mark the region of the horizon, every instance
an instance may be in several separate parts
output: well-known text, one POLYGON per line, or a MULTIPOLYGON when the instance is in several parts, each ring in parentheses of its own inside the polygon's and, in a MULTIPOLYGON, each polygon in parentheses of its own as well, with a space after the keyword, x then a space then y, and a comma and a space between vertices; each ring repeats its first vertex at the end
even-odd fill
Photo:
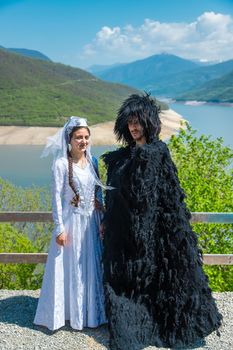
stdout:
POLYGON ((1 0, 0 5, 0 46, 7 48, 21 48, 38 51, 49 57, 53 61, 80 68, 86 69, 94 65, 104 65, 125 64, 165 52, 185 59, 220 62, 232 59, 233 45, 233 0, 227 0, 189 0, 180 0, 176 2, 169 0, 158 1, 146 0, 142 4, 140 0, 136 0, 133 2, 120 0, 116 3, 112 3, 106 0, 99 2, 92 0, 86 1, 64 0, 51 1, 41 0, 1 0))
POLYGON ((98 67, 104 67, 103 69, 111 67, 113 68, 114 66, 116 67, 121 65, 125 65, 145 60, 155 56, 161 56, 165 55, 172 56, 182 59, 190 61, 195 63, 199 63, 203 66, 208 65, 213 65, 233 60, 233 56, 232 54, 232 58, 226 60, 212 61, 204 61, 196 59, 192 59, 192 58, 188 59, 171 53, 162 52, 154 54, 134 61, 124 62, 120 62, 109 64, 94 64, 86 68, 82 68, 73 66, 69 64, 67 64, 60 62, 55 62, 50 59, 47 55, 40 51, 23 47, 11 48, 4 47, 0 45, 0 49, 4 49, 8 51, 9 49, 9 53, 18 54, 21 56, 24 56, 28 58, 35 59, 39 59, 41 58, 27 56, 22 53, 14 51, 12 50, 26 50, 36 52, 45 56, 49 59, 51 63, 60 64, 62 64, 73 67, 73 68, 77 68, 91 72, 91 68, 98 67))

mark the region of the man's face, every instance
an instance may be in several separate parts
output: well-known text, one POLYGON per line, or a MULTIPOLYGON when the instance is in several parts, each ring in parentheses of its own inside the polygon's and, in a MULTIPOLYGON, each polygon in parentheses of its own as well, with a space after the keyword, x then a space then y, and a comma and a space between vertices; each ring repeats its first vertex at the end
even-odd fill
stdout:
POLYGON ((144 135, 143 128, 139 122, 137 117, 133 118, 128 122, 128 128, 132 137, 136 143, 141 143, 141 141, 145 139, 144 135))

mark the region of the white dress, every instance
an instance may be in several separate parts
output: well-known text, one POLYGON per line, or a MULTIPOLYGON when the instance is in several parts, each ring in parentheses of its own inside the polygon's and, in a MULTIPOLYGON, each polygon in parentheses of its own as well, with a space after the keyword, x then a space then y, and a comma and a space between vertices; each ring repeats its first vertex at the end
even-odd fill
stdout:
POLYGON ((102 244, 99 233, 100 213, 94 208, 95 179, 92 174, 90 164, 83 169, 73 163, 73 181, 79 192, 80 196, 80 202, 78 207, 75 207, 69 203, 75 195, 68 183, 68 160, 65 158, 60 158, 55 162, 53 174, 53 215, 55 226, 50 247, 40 296, 34 321, 35 324, 45 326, 51 330, 55 330, 65 325, 65 320, 69 320, 72 328, 81 330, 85 327, 96 327, 106 322, 104 306, 104 297, 102 275, 102 244), (64 231, 68 233, 68 243, 66 247, 59 246, 56 242, 56 236, 64 231))

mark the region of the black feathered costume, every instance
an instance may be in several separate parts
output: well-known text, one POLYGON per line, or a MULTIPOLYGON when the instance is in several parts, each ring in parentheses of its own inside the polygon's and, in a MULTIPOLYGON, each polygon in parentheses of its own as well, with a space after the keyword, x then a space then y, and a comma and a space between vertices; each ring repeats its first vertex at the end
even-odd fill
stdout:
POLYGON ((108 170, 108 184, 116 188, 108 193, 106 199, 106 205, 104 245, 104 272, 106 299, 106 310, 109 324, 111 348, 115 350, 133 350, 142 349, 146 346, 153 345, 166 347, 187 346, 205 337, 220 326, 222 317, 219 313, 209 287, 207 278, 202 269, 202 256, 197 244, 197 237, 189 224, 190 214, 184 202, 184 193, 180 186, 175 166, 165 143, 155 138, 151 143, 140 146, 128 146, 109 153, 103 156, 108 170))

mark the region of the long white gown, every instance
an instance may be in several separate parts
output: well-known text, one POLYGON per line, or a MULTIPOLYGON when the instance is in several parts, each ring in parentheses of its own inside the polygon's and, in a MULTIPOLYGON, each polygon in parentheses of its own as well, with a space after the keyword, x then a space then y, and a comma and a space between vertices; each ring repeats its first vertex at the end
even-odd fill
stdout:
POLYGON ((104 306, 104 297, 102 275, 102 244, 99 233, 100 213, 94 208, 95 179, 92 174, 90 164, 83 169, 73 163, 73 180, 79 191, 81 200, 77 208, 69 203, 75 195, 68 183, 68 160, 65 158, 60 158, 55 162, 53 174, 53 215, 55 226, 50 247, 40 296, 34 321, 35 324, 45 326, 51 330, 55 330, 65 325, 65 320, 69 320, 72 328, 81 330, 85 327, 96 327, 106 322, 104 306), (58 245, 55 240, 57 235, 64 231, 68 233, 68 245, 64 247, 58 245))

